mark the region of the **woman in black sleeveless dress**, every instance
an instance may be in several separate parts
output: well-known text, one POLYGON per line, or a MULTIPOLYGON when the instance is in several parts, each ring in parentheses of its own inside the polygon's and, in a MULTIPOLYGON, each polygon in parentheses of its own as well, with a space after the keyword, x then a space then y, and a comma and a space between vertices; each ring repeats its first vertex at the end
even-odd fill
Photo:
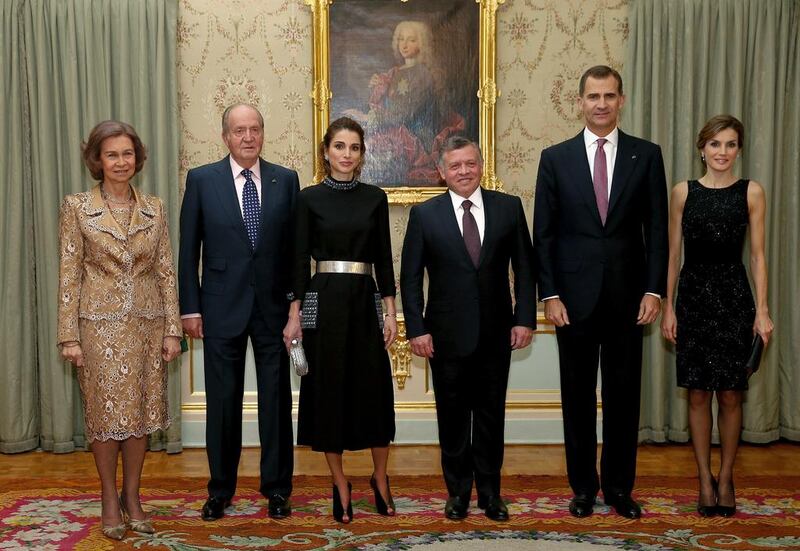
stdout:
POLYGON ((733 176, 733 165, 742 147, 744 132, 742 123, 728 114, 711 118, 699 133, 697 143, 706 172, 701 179, 677 183, 672 192, 670 211, 670 245, 667 293, 661 327, 664 337, 677 345, 677 385, 688 389, 690 432, 700 480, 700 489, 697 510, 703 516, 732 516, 735 512, 733 469, 742 423, 742 398, 749 374, 745 367, 755 332, 767 343, 774 327, 767 308, 767 278, 764 244, 765 194, 760 184, 733 176), (715 392, 718 400, 718 427, 721 443, 721 464, 717 479, 711 474, 710 455, 712 424, 711 400, 715 392), (750 264, 756 295, 755 303, 742 259, 742 252, 748 226, 750 234, 750 264), (678 277, 682 240, 686 259, 678 277), (676 280, 678 284, 677 305, 673 310, 676 280))
POLYGON ((324 453, 333 478, 333 515, 338 522, 348 523, 353 516, 349 485, 342 468, 343 450, 371 449, 375 469, 370 484, 374 492, 376 508, 380 514, 389 516, 395 513, 386 470, 390 444, 395 435, 393 384, 387 348, 397 335, 394 279, 387 197, 383 189, 357 181, 365 150, 363 128, 352 119, 343 117, 332 122, 324 137, 320 152, 327 175, 321 184, 304 188, 298 195, 295 230, 294 300, 284 338, 288 345, 292 338, 302 337, 310 371, 301 380, 297 443, 324 453), (309 259, 316 260, 316 274, 311 278, 309 259))

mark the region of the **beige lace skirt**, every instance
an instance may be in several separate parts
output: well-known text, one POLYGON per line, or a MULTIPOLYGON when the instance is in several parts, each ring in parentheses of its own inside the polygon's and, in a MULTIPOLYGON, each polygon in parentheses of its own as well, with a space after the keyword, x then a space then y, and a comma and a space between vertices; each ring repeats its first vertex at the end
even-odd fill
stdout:
POLYGON ((130 437, 140 437, 167 427, 170 422, 167 399, 167 380, 166 365, 162 362, 161 353, 164 330, 164 318, 151 319, 132 317, 123 321, 92 320, 80 319, 81 344, 84 357, 84 366, 77 371, 84 408, 86 441, 124 440, 130 437))

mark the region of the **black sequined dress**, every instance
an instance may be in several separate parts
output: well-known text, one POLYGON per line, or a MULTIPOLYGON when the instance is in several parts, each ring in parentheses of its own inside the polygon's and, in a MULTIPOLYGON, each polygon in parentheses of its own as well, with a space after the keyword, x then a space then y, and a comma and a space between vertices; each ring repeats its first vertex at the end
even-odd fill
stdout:
POLYGON ((707 390, 747 390, 747 378, 744 365, 748 357, 753 335, 752 330, 755 314, 755 306, 746 271, 742 261, 742 251, 749 219, 747 198, 748 180, 741 179, 727 188, 708 188, 694 180, 688 182, 688 193, 682 219, 685 261, 679 279, 676 309, 677 323, 677 382, 680 387, 707 390))

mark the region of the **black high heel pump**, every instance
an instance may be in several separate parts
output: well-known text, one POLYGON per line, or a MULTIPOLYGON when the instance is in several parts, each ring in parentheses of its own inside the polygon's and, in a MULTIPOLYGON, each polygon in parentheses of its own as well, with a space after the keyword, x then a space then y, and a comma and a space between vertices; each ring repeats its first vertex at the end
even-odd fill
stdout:
POLYGON ((370 485, 374 493, 375 501, 375 506, 378 513, 383 516, 394 516, 396 512, 395 505, 391 493, 388 475, 386 477, 386 482, 388 498, 388 502, 384 500, 379 490, 375 477, 374 472, 370 480, 370 485))
POLYGON ((353 517, 352 500, 352 487, 350 482, 348 482, 348 492, 350 499, 347 506, 346 512, 347 516, 347 520, 344 520, 345 510, 343 506, 338 488, 336 484, 333 485, 333 516, 336 521, 342 523, 347 524, 352 521, 353 517))
POLYGON ((718 499, 718 485, 717 480, 712 477, 712 481, 711 479, 714 495, 714 505, 702 505, 698 496, 697 512, 700 516, 705 517, 714 517, 717 513, 717 507, 716 503, 718 499))
POLYGON ((736 512, 735 497, 735 491, 733 481, 731 481, 731 494, 734 500, 734 504, 729 506, 725 505, 721 505, 719 502, 719 493, 717 503, 716 510, 719 515, 723 517, 730 517, 734 516, 736 512))

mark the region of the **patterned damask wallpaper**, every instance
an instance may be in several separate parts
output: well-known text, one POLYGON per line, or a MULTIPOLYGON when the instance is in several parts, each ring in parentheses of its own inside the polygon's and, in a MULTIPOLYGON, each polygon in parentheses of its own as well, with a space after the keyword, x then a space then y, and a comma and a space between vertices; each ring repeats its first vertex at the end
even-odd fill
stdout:
MULTIPOLYGON (((181 132, 181 187, 188 168, 219 159, 227 152, 220 138, 220 118, 225 106, 238 100, 256 104, 264 114, 267 131, 263 157, 298 171, 303 186, 311 182, 313 166, 312 121, 312 25, 310 8, 301 0, 180 0, 178 31, 178 66, 181 132)), ((530 221, 538 159, 542 149, 574 135, 582 127, 576 103, 578 79, 587 66, 603 63, 621 69, 628 29, 628 0, 604 0, 589 2, 581 0, 507 0, 498 8, 497 69, 499 96, 496 112, 497 173, 507 192, 521 196, 530 221)), ((409 207, 394 206, 391 211, 396 272, 399 278, 400 253, 409 207)))
POLYGON ((578 81, 585 69, 595 64, 606 64, 620 70, 624 55, 624 44, 628 34, 628 0, 607 0, 592 2, 577 0, 557 1, 509 0, 498 9, 497 79, 501 95, 498 101, 496 123, 497 172, 508 192, 521 196, 530 220, 538 161, 541 150, 575 135, 582 127, 576 102, 578 81))
POLYGON ((309 182, 311 177, 312 128, 310 91, 312 79, 312 32, 310 12, 301 0, 273 0, 254 2, 247 0, 181 0, 179 6, 178 35, 178 55, 179 103, 182 139, 181 148, 181 180, 189 168, 220 159, 228 152, 221 139, 221 115, 227 105, 239 101, 251 103, 259 107, 265 119, 266 132, 263 156, 272 161, 298 170, 302 182, 309 182))

